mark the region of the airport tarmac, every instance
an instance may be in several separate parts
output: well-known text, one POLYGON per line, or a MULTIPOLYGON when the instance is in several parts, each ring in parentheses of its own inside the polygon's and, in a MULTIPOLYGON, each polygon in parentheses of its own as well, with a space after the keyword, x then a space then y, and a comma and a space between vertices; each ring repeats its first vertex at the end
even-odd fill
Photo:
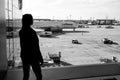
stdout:
MULTIPOLYGON (((44 58, 49 58, 48 53, 53 54, 58 54, 59 50, 61 53, 61 60, 62 60, 73 65, 79 65, 96 64, 100 64, 104 63, 99 60, 105 58, 112 59, 113 56, 117 57, 118 61, 120 61, 120 30, 120 26, 116 26, 116 27, 112 29, 100 28, 93 27, 87 28, 80 28, 76 29, 76 32, 74 32, 70 29, 64 30, 65 33, 64 34, 60 34, 54 37, 49 38, 47 37, 40 37, 38 34, 39 38, 39 43, 42 54, 44 58), (105 39, 103 38, 107 38, 113 41, 118 43, 119 45, 109 45, 103 44, 102 39, 105 39), (73 45, 72 40, 77 39, 81 44, 74 44, 73 45)), ((15 56, 15 60, 18 61, 20 60, 20 51, 19 38, 14 38, 14 46, 10 45, 11 49, 10 47, 11 58, 14 58, 12 57, 13 55, 15 56), (13 48, 14 47, 14 50, 13 48)), ((7 53, 9 53, 9 48, 7 48, 7 53)), ((12 41, 13 41, 11 38, 11 43, 9 44, 13 44, 12 41)), ((8 43, 9 39, 8 41, 7 39, 7 45, 8 43)), ((10 55, 8 54, 8 59, 10 55)), ((9 47, 9 45, 6 46, 9 47)))
POLYGON ((100 61, 100 59, 105 58, 112 59, 113 56, 117 57, 118 61, 120 60, 120 29, 119 27, 115 27, 114 29, 96 28, 92 28, 76 29, 76 32, 73 32, 67 29, 68 31, 67 33, 65 29, 65 34, 62 34, 52 38, 43 37, 39 37, 39 42, 41 51, 44 58, 48 58, 48 53, 53 54, 58 54, 59 50, 61 52, 62 60, 69 63, 73 65, 97 64, 101 64, 104 63, 100 61), (118 43, 119 45, 109 45, 103 44, 102 39, 105 39, 103 38, 107 38, 114 41, 118 43), (74 39, 78 40, 81 44, 73 44, 72 41, 74 39))

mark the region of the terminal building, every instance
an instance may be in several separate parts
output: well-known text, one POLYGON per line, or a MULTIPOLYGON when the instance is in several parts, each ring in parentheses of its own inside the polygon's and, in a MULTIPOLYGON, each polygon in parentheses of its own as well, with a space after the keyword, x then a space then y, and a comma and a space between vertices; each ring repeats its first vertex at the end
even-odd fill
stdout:
MULTIPOLYGON (((15 54, 20 53, 16 51, 20 49, 19 46, 18 46, 15 44, 20 42, 18 41, 17 43, 15 39, 14 40, 15 31, 17 34, 17 31, 21 28, 18 28, 22 25, 20 23, 22 16, 22 9, 23 5, 22 5, 23 0, 0 0, 0 80, 22 80, 23 75, 22 70, 22 68, 14 68, 15 65, 14 65, 9 68, 9 61, 14 61, 15 57, 14 53, 15 54), (12 34, 12 37, 8 38, 7 39, 7 34, 12 34), (14 27, 19 27, 17 28, 14 31, 14 27)), ((107 64, 100 64, 88 65, 84 65, 72 66, 74 65, 60 67, 44 68, 42 68, 43 80, 120 80, 120 63, 111 63, 107 64)), ((32 71, 31 72, 30 79, 28 80, 36 80, 34 75, 32 71)), ((101 25, 102 21, 104 21, 106 25, 107 24, 110 22, 106 22, 106 20, 98 20, 98 24, 99 22, 101 25)), ((19 61, 19 59, 21 57, 18 56, 16 56, 19 61)), ((112 22, 114 20, 108 20, 108 21, 112 22)), ((65 23, 64 26, 66 26, 65 23)))
POLYGON ((97 19, 96 21, 98 25, 115 25, 113 24, 117 21, 114 19, 97 19))

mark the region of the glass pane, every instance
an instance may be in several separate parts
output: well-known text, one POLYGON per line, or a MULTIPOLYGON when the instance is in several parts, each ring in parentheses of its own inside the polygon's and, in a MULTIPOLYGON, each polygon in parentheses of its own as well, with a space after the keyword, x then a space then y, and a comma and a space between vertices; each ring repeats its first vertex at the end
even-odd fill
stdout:
POLYGON ((18 4, 18 0, 6 0, 5 3, 6 7, 5 5, 6 10, 5 8, 6 17, 5 15, 6 19, 6 26, 7 40, 6 39, 7 45, 7 54, 8 62, 8 66, 10 69, 16 67, 18 67, 21 61, 20 58, 20 47, 19 42, 20 44, 19 40, 19 36, 18 34, 20 27, 21 29, 21 22, 22 14, 21 10, 19 10, 18 4))
MULTIPOLYGON (((32 27, 37 33, 38 34, 40 50, 41 50, 43 58, 44 58, 44 63, 43 67, 50 67, 67 66, 80 65, 97 64, 101 64, 113 62, 119 62, 120 60, 120 39, 120 23, 119 18, 116 17, 119 6, 114 7, 116 13, 105 12, 102 8, 101 6, 107 7, 110 11, 111 6, 109 5, 107 6, 103 5, 104 1, 94 1, 88 0, 90 1, 84 0, 86 1, 80 0, 81 1, 76 0, 72 0, 68 2, 62 0, 57 2, 55 1, 51 2, 47 1, 43 1, 39 2, 35 1, 36 5, 33 4, 32 0, 28 2, 30 3, 29 5, 27 1, 23 1, 24 4, 23 13, 28 12, 33 14, 34 19, 34 23, 32 27), (108 16, 110 15, 105 15, 107 14, 111 14, 109 18, 108 16), (59 3, 59 6, 55 5, 59 3), (97 8, 99 8, 100 12, 99 12, 97 8), (91 13, 91 12, 95 12, 96 13, 91 13), (95 6, 97 7, 96 9, 95 6), (40 9, 37 8, 39 7, 40 9)), ((7 35, 7 51, 9 63, 12 64, 12 60, 16 63, 12 66, 17 68, 20 64, 21 66, 20 53, 20 43, 18 33, 21 28, 21 22, 22 12, 18 7, 18 0, 6 0, 6 15, 7 35)), ((107 4, 107 1, 105 1, 105 4, 107 4)))

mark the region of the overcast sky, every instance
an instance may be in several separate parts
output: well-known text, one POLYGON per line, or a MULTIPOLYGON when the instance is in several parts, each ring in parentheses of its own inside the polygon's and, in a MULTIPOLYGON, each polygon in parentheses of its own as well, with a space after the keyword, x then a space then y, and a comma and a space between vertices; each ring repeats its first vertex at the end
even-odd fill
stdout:
POLYGON ((47 18, 54 19, 90 19, 91 16, 92 20, 94 17, 94 19, 99 18, 113 18, 113 19, 115 18, 120 20, 120 0, 23 0, 23 14, 27 13, 31 13, 34 17, 35 18, 45 18, 49 19, 47 18))

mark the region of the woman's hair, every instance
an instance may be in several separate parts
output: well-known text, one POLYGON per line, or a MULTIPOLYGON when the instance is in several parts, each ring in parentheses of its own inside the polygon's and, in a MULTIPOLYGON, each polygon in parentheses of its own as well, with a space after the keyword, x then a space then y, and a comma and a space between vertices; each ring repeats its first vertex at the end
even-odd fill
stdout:
POLYGON ((31 14, 24 14, 22 18, 22 25, 24 25, 29 26, 33 24, 33 18, 31 14))

